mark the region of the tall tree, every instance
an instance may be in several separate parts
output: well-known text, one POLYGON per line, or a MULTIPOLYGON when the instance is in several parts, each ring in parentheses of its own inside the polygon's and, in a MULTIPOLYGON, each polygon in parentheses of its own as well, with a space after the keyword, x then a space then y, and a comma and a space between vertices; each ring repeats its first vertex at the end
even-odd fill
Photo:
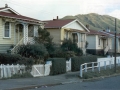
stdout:
POLYGON ((53 54, 53 53, 55 49, 55 45, 52 41, 53 39, 50 35, 50 34, 46 29, 38 28, 38 37, 35 37, 36 44, 37 43, 38 43, 42 44, 40 43, 44 44, 44 45, 46 48, 49 54, 49 55, 53 54))

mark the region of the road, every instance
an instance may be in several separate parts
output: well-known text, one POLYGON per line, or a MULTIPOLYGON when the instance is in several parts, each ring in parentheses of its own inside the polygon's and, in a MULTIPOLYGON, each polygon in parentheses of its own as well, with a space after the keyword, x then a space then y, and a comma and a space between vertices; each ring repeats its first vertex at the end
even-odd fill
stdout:
POLYGON ((36 87, 36 89, 30 89, 33 90, 120 90, 120 76, 116 76, 114 77, 104 78, 100 80, 88 81, 76 83, 72 83, 61 85, 52 86, 46 87, 48 86, 39 88, 36 87))

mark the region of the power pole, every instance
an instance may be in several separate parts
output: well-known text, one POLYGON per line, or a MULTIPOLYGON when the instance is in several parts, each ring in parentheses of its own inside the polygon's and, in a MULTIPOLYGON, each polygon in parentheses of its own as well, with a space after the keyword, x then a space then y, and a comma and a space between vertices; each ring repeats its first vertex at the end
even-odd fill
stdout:
POLYGON ((114 62, 115 68, 114 66, 114 71, 116 74, 116 32, 117 34, 116 29, 116 21, 117 21, 115 17, 115 53, 114 58, 115 58, 114 62))

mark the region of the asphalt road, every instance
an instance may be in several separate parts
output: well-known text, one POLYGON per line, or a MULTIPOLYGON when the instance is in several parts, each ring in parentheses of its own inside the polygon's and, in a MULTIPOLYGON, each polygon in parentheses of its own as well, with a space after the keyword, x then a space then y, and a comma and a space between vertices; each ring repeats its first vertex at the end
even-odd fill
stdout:
POLYGON ((120 76, 116 76, 114 77, 104 78, 99 80, 89 81, 76 83, 72 83, 60 85, 52 86, 47 86, 39 88, 36 87, 35 89, 30 89, 33 90, 120 90, 120 76))

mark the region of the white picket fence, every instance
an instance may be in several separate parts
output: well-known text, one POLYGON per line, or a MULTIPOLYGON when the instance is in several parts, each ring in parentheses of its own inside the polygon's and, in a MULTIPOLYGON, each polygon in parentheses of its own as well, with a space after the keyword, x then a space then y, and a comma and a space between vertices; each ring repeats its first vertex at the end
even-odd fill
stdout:
POLYGON ((8 64, 6 65, 1 64, 0 67, 0 78, 6 78, 10 77, 15 74, 20 73, 21 74, 25 72, 25 66, 23 65, 18 65, 20 64, 14 65, 13 64, 11 65, 8 64))
MULTIPOLYGON (((0 78, 6 78, 10 77, 15 74, 21 74, 25 72, 25 65, 18 65, 20 64, 14 65, 13 64, 11 65, 8 64, 6 65, 1 64, 0 67, 0 78)), ((46 76, 50 74, 50 67, 52 66, 52 62, 50 62, 44 65, 44 64, 33 65, 32 67, 31 74, 33 77, 46 76)), ((68 61, 66 61, 66 69, 67 73, 69 71, 71 71, 71 59, 68 61)))
POLYGON ((40 65, 33 65, 32 68, 31 75, 32 73, 33 77, 44 76, 46 76, 50 74, 50 70, 51 64, 44 64, 46 65, 42 64, 38 64, 40 65))
MULTIPOLYGON (((84 76, 82 75, 84 70, 86 73, 88 70, 89 69, 93 70, 91 71, 94 72, 94 69, 97 68, 98 68, 99 73, 101 69, 101 67, 104 67, 105 71, 107 66, 111 69, 113 64, 114 64, 114 57, 110 58, 99 58, 98 57, 97 62, 93 62, 81 64, 80 67, 80 77, 84 76), (92 67, 88 67, 89 63, 91 66, 92 67), (95 64, 96 64, 96 65, 95 66, 95 64)), ((120 67, 120 57, 116 57, 116 65, 117 63, 120 67)))
MULTIPOLYGON (((34 65, 33 64, 31 73, 33 76, 34 77, 44 76, 48 76, 50 73, 50 67, 52 66, 52 62, 51 61, 47 61, 49 62, 46 62, 45 66, 44 64, 34 65)), ((66 61, 66 69, 67 73, 69 71, 71 71, 71 59, 68 61, 66 61)))

